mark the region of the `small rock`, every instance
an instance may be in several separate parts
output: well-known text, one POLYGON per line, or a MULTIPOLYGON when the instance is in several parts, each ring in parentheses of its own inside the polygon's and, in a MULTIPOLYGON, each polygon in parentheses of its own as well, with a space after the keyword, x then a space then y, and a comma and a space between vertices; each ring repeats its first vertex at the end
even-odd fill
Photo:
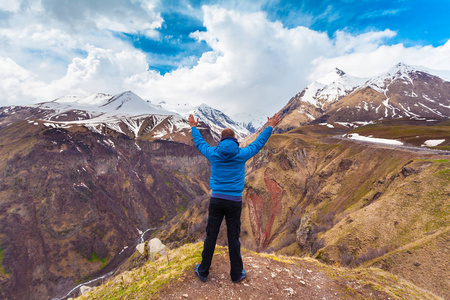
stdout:
POLYGON ((88 286, 87 286, 84 285, 80 287, 80 292, 82 295, 91 291, 93 288, 88 286))
POLYGON ((313 272, 312 271, 308 269, 306 271, 309 273, 313 272))
POLYGON ((415 261, 414 266, 419 267, 421 264, 417 262, 416 263, 415 261))
POLYGON ((244 283, 243 285, 247 287, 250 286, 248 284, 244 283))
POLYGON ((188 298, 188 294, 184 294, 182 295, 184 298, 188 298))
POLYGON ((302 280, 300 280, 300 282, 302 285, 306 285, 306 283, 302 280))
POLYGON ((409 167, 403 167, 401 173, 406 177, 411 175, 415 173, 417 171, 409 167))
POLYGON ((276 273, 272 273, 271 276, 273 278, 274 278, 278 275, 276 273))
POLYGON ((143 255, 144 253, 145 248, 145 244, 144 243, 140 243, 142 244, 138 244, 136 247, 136 250, 141 254, 143 255))
POLYGON ((164 249, 165 249, 165 245, 158 239, 156 238, 154 238, 150 240, 148 244, 150 252, 151 253, 156 253, 164 249))
POLYGON ((127 285, 133 282, 134 280, 132 276, 131 277, 131 272, 127 271, 129 272, 126 272, 122 273, 121 278, 122 283, 127 285))
POLYGON ((284 290, 289 292, 290 295, 293 295, 295 293, 293 289, 291 288, 285 288, 284 290))

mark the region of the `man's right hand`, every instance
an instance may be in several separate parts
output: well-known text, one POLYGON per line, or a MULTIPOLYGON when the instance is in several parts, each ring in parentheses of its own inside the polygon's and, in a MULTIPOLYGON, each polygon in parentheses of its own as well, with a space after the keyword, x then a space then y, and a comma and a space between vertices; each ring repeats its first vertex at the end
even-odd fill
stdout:
POLYGON ((198 117, 196 121, 194 117, 191 113, 188 118, 188 120, 190 127, 197 127, 199 121, 198 117))
POLYGON ((277 113, 276 112, 272 118, 268 118, 270 117, 266 118, 268 119, 267 124, 273 128, 281 121, 281 118, 279 114, 277 113))

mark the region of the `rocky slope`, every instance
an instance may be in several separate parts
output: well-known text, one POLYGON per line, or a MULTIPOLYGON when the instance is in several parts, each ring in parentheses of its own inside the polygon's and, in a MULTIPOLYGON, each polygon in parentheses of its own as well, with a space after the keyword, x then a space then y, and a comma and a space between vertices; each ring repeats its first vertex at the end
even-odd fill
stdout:
MULTIPOLYGON (((265 148, 248 162, 242 222, 241 242, 245 248, 260 251, 274 251, 280 254, 315 257, 326 263, 354 267, 361 265, 378 267, 387 270, 443 297, 448 297, 449 282, 440 279, 448 276, 448 229, 450 222, 450 208, 448 202, 450 195, 450 166, 448 152, 434 152, 425 148, 411 148, 386 144, 364 142, 334 137, 350 129, 335 123, 332 128, 324 125, 311 125, 300 127, 287 133, 272 136, 265 148)), ((199 198, 199 203, 195 204, 179 218, 168 223, 158 235, 162 240, 170 245, 177 246, 181 243, 203 239, 206 220, 207 198, 203 203, 199 198)), ((449 145, 450 127, 444 122, 418 130, 421 126, 411 127, 409 133, 414 133, 418 141, 430 138, 429 132, 449 145)), ((398 128, 391 124, 379 126, 384 129, 377 132, 380 138, 387 127, 398 133, 398 128)), ((226 233, 221 233, 220 240, 226 244, 226 233)), ((352 132, 364 132, 362 127, 352 132)))
MULTIPOLYGON (((55 102, 53 109, 41 107, 15 107, 3 108, 0 119, 0 298, 9 299, 42 299, 62 295, 79 282, 111 271, 126 258, 143 232, 152 230, 187 207, 192 200, 206 193, 208 189, 209 170, 206 160, 198 153, 189 137, 189 127, 186 120, 176 116, 155 114, 135 116, 104 113, 96 114, 55 102)), ((133 99, 132 95, 125 95, 119 102, 108 101, 110 110, 122 109, 132 102, 121 100, 133 99)), ((214 143, 210 130, 206 127, 201 131, 209 142, 214 143)))
POLYGON ((440 299, 437 296, 386 272, 378 269, 361 269, 351 270, 334 266, 327 266, 309 258, 299 258, 261 254, 250 251, 244 249, 242 254, 248 277, 238 284, 233 284, 229 278, 229 263, 226 249, 217 246, 210 274, 206 282, 201 282, 194 273, 194 265, 200 261, 202 244, 188 244, 169 252, 170 264, 164 256, 154 261, 148 262, 141 267, 122 273, 82 296, 77 299, 215 299, 341 299, 345 298, 358 299, 440 299))

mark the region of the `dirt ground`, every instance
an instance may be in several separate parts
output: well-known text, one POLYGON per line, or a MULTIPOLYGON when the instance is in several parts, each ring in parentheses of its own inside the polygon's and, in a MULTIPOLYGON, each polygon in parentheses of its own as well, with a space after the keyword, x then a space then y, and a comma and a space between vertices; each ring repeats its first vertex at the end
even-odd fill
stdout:
POLYGON ((361 282, 347 281, 345 276, 329 276, 313 262, 303 261, 291 263, 275 260, 265 256, 257 255, 245 250, 242 254, 244 264, 244 268, 247 272, 247 278, 238 283, 232 283, 229 274, 230 267, 227 252, 214 256, 207 282, 201 282, 194 272, 194 266, 178 280, 168 284, 157 298, 161 299, 257 299, 261 300, 272 299, 370 299, 392 299, 387 293, 374 290, 373 286, 361 282))

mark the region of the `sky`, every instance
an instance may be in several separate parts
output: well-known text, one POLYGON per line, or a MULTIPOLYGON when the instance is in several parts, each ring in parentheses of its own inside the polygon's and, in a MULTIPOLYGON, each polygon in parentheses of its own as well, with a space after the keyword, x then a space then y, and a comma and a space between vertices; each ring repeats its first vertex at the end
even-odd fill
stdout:
POLYGON ((146 100, 174 109, 187 103, 193 106, 205 103, 230 115, 250 113, 273 114, 310 83, 329 72, 336 67, 351 75, 365 78, 378 75, 400 62, 437 70, 450 70, 450 4, 450 0, 304 0, 253 0, 178 0, 1 0, 0 8, 0 106, 33 104, 52 100, 65 95, 88 96, 95 93, 115 94, 130 90, 146 100))

